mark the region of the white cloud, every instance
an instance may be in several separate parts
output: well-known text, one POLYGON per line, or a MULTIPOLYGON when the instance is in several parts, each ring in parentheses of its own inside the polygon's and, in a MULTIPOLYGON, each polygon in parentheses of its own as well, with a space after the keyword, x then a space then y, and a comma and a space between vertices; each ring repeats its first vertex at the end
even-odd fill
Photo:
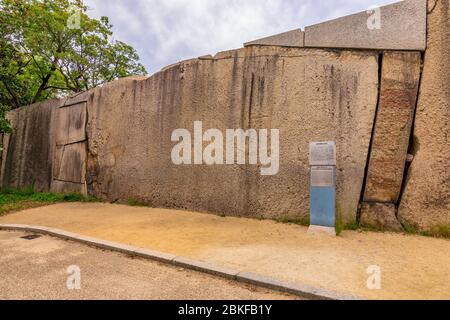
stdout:
POLYGON ((290 30, 355 12, 366 10, 370 5, 381 5, 394 2, 396 0, 231 0, 223 1, 201 0, 85 0, 90 9, 88 14, 93 17, 108 16, 114 27, 114 38, 128 43, 135 47, 148 71, 154 73, 164 66, 181 60, 207 54, 213 54, 219 51, 241 47, 244 42, 285 31, 290 30))

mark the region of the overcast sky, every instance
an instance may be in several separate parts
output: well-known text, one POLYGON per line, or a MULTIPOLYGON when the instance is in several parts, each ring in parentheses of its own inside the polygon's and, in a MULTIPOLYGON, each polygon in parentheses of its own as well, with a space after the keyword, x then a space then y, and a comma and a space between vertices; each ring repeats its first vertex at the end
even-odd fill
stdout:
POLYGON ((217 52, 242 47, 242 43, 263 37, 298 28, 349 14, 367 10, 371 6, 383 5, 395 2, 397 0, 84 0, 89 7, 88 14, 92 17, 108 16, 113 25, 114 38, 125 42, 133 46, 138 52, 142 62, 151 75, 165 66, 183 60, 217 52))

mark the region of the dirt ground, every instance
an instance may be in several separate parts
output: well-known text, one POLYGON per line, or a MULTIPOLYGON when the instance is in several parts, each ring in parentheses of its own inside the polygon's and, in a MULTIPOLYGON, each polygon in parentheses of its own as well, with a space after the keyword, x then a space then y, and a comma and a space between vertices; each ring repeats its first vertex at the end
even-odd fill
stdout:
POLYGON ((1 217, 0 223, 14 223, 53 227, 94 237, 152 249, 265 275, 287 281, 296 282, 370 299, 450 299, 450 240, 400 234, 347 231, 335 238, 306 235, 307 228, 295 225, 241 218, 225 217, 191 212, 97 203, 67 203, 31 209, 1 217), (369 276, 367 269, 372 266, 379 266, 381 273, 381 289, 369 289, 367 283, 369 276))
POLYGON ((159 299, 180 300, 202 299, 213 300, 219 299, 272 300, 298 299, 298 297, 219 278, 209 275, 138 258, 131 258, 123 254, 101 250, 84 245, 69 241, 65 241, 45 236, 30 240, 22 239, 26 234, 22 232, 0 232, 0 299, 121 299, 138 299, 155 300, 159 299), (80 271, 80 287, 77 291, 67 289, 68 268, 72 266, 77 266, 80 271))

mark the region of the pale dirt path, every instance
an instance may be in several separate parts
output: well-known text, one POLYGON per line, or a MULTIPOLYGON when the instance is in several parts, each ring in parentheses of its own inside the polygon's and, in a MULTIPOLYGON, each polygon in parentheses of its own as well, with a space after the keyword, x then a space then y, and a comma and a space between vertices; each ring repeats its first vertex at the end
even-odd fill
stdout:
POLYGON ((326 238, 307 236, 305 227, 258 220, 229 217, 225 218, 213 215, 189 212, 97 203, 71 203, 31 209, 1 217, 0 223, 14 223, 53 227, 107 240, 153 249, 234 268, 258 273, 283 280, 302 283, 342 293, 373 299, 450 299, 450 240, 398 234, 347 231, 337 238, 326 238), (367 268, 373 265, 380 266, 382 273, 382 290, 369 290, 367 286, 367 268))
POLYGON ((0 232, 0 299, 108 299, 183 300, 204 299, 208 300, 225 299, 253 300, 268 299, 299 299, 298 297, 251 286, 196 272, 137 258, 131 258, 123 254, 96 249, 73 242, 61 240, 45 236, 32 240, 26 240, 21 238, 26 233, 18 232, 0 232), (68 290, 66 285, 68 276, 67 268, 73 265, 80 267, 81 283, 81 290, 68 290))

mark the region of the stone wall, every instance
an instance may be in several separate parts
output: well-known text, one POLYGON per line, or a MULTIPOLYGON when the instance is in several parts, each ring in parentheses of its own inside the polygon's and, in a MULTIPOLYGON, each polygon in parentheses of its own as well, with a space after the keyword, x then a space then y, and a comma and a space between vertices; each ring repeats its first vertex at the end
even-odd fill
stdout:
POLYGON ((377 54, 368 52, 333 51, 271 47, 252 47, 219 54, 210 59, 195 59, 172 66, 145 80, 131 80, 114 82, 94 91, 89 109, 88 136, 90 156, 88 175, 90 193, 112 200, 136 199, 158 206, 257 217, 307 217, 309 213, 309 177, 308 154, 309 142, 316 140, 336 140, 338 151, 338 200, 342 214, 348 221, 355 218, 364 176, 368 149, 377 100, 378 72, 377 54), (173 129, 184 128, 193 131, 194 121, 203 121, 204 130, 214 128, 222 130, 239 128, 280 129, 280 170, 276 176, 261 176, 257 165, 176 166, 171 161, 171 149, 175 144, 170 140, 173 129))
MULTIPOLYGON (((306 219, 309 215, 309 181, 308 148, 311 141, 337 141, 337 211, 342 222, 360 221, 363 225, 392 230, 416 229, 431 230, 448 226, 450 221, 449 112, 450 18, 449 1, 428 1, 427 49, 423 61, 424 37, 424 0, 410 0, 400 4, 385 7, 384 16, 389 18, 387 32, 391 37, 398 37, 396 16, 406 6, 412 13, 407 23, 416 23, 417 32, 407 38, 411 46, 400 46, 399 51, 378 50, 382 35, 370 35, 367 30, 359 29, 365 46, 346 49, 339 42, 331 48, 311 48, 311 35, 303 41, 304 32, 298 30, 248 43, 246 47, 181 62, 167 67, 150 77, 134 77, 122 79, 66 99, 49 101, 15 110, 8 114, 15 128, 13 134, 4 136, 0 180, 2 187, 25 187, 34 185, 36 189, 88 194, 112 201, 139 201, 155 206, 251 217, 306 219), (175 143, 170 140, 175 129, 186 129, 193 133, 194 121, 202 121, 204 129, 280 129, 280 166, 277 176, 261 176, 261 165, 175 165, 170 158, 175 143), (373 50, 359 50, 371 45, 373 50)), ((340 33, 351 24, 364 22, 365 12, 357 15, 318 25, 305 33, 340 33)), ((399 49, 390 41, 385 49, 399 49)))
POLYGON ((450 88, 450 5, 448 0, 431 0, 428 5, 428 46, 424 59, 424 65, 417 111, 415 119, 413 147, 411 151, 415 156, 408 173, 406 187, 401 202, 398 214, 401 221, 407 226, 421 230, 437 231, 432 229, 450 228, 450 88))

